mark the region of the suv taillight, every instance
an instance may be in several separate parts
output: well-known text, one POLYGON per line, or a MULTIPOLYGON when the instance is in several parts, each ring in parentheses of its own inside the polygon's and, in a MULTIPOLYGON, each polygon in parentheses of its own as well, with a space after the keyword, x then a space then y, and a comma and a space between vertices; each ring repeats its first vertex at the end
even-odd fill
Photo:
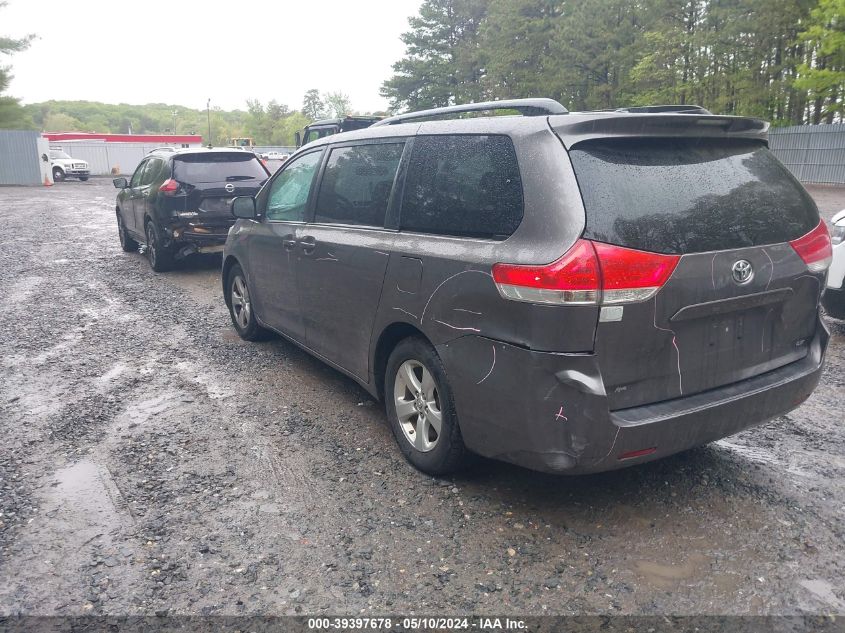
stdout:
POLYGON ((814 230, 797 239, 790 241, 792 247, 805 263, 811 272, 823 272, 830 266, 832 259, 832 248, 830 235, 824 222, 822 219, 814 230))
POLYGON ((581 305, 620 304, 646 300, 655 294, 671 275, 680 259, 679 255, 664 255, 630 249, 580 238, 561 258, 550 264, 541 266, 528 266, 497 263, 493 267, 493 276, 501 295, 508 299, 535 303, 581 305))
POLYGON ((163 182, 159 189, 159 191, 165 194, 173 194, 179 190, 179 182, 171 178, 163 182))

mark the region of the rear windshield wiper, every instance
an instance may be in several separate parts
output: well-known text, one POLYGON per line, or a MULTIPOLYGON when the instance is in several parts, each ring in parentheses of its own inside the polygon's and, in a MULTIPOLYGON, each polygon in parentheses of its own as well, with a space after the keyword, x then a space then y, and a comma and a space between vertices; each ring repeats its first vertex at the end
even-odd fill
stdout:
POLYGON ((238 175, 236 176, 227 176, 226 179, 227 182, 230 181, 253 180, 257 177, 253 176, 243 175, 238 175))

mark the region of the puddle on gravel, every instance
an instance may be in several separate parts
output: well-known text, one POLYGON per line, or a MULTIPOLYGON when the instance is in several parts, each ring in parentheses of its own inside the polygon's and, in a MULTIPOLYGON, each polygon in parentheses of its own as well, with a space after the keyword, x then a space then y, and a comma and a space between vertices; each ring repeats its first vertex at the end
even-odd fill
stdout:
POLYGON ((694 553, 689 555, 685 562, 676 564, 662 563, 650 561, 637 561, 635 565, 636 571, 649 582, 663 588, 670 588, 676 586, 680 581, 692 579, 696 576, 700 576, 705 567, 710 561, 708 557, 701 554, 694 553))
POLYGON ((196 364, 189 361, 181 361, 174 366, 187 377, 187 379, 202 387, 207 391, 208 397, 214 400, 224 399, 235 394, 233 390, 224 386, 218 381, 207 373, 199 369, 196 364))
POLYGON ((798 582, 802 587, 806 589, 817 599, 833 608, 839 613, 845 612, 845 601, 841 600, 835 595, 833 586, 829 582, 819 579, 806 579, 798 582))

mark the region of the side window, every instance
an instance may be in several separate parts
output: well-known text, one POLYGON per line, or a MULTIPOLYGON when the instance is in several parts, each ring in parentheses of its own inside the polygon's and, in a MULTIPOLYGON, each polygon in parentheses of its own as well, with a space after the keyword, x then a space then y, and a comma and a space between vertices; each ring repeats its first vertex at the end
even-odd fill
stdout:
POLYGON ((400 229, 430 233, 472 236, 504 240, 515 231, 523 218, 523 201, 522 186, 515 151, 511 140, 508 136, 451 135, 443 136, 416 137, 405 184, 401 212, 400 229))
POLYGON ((130 187, 137 187, 141 185, 142 179, 143 174, 148 164, 149 160, 140 163, 133 174, 130 183, 130 187))
POLYGON ((383 227, 389 199, 405 143, 385 143, 336 148, 331 151, 321 182, 316 207, 315 222, 339 223, 383 227))
POLYGON ((163 162, 162 159, 152 158, 147 161, 147 164, 141 180, 140 186, 150 185, 154 181, 160 170, 163 162))
POLYGON ((287 164, 277 178, 272 182, 267 203, 266 217, 271 220, 304 221, 307 202, 311 186, 322 155, 322 151, 316 151, 304 155, 287 164))

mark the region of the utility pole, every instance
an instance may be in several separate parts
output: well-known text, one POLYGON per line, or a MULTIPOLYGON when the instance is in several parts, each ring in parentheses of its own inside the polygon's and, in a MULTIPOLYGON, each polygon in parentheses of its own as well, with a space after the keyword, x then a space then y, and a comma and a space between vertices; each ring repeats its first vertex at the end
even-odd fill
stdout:
POLYGON ((177 124, 177 116, 178 112, 174 109, 172 112, 173 120, 173 134, 175 135, 177 132, 176 126, 177 124))
POLYGON ((207 106, 207 113, 208 135, 208 139, 207 144, 211 145, 211 135, 210 112, 210 103, 211 99, 209 98, 208 97, 207 106))

